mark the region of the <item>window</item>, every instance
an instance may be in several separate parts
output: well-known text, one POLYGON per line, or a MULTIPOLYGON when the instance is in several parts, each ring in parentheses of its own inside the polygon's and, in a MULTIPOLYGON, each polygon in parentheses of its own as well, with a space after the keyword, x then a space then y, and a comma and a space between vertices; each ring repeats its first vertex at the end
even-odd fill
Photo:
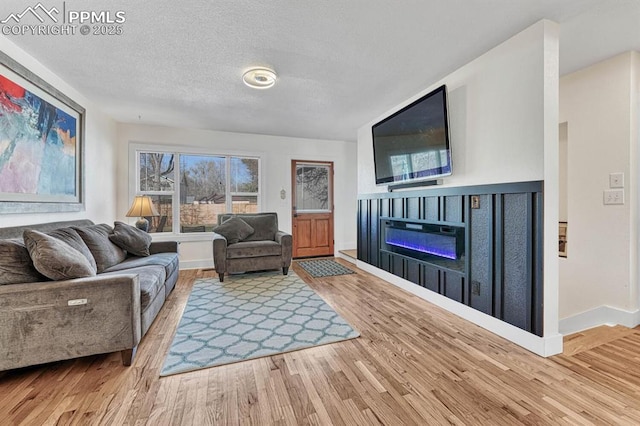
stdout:
POLYGON ((137 194, 150 195, 160 216, 149 218, 151 233, 165 232, 188 233, 211 232, 216 225, 218 215, 225 212, 242 213, 253 213, 259 211, 259 192, 260 158, 222 155, 138 150, 136 154, 137 174, 135 190, 137 194))
POLYGON ((231 164, 230 171, 230 190, 232 209, 232 213, 254 213, 258 211, 259 163, 257 159, 253 158, 244 158, 232 157, 230 160, 231 164))

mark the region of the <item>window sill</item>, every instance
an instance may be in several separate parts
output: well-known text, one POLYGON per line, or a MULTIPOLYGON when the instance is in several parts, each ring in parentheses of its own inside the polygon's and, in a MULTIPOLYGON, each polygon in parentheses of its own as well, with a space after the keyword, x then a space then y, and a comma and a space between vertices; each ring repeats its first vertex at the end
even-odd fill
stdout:
POLYGON ((168 233, 150 234, 153 241, 177 241, 181 243, 184 242, 194 242, 209 241, 213 241, 213 233, 209 232, 200 232, 202 233, 180 234, 172 233, 168 233))

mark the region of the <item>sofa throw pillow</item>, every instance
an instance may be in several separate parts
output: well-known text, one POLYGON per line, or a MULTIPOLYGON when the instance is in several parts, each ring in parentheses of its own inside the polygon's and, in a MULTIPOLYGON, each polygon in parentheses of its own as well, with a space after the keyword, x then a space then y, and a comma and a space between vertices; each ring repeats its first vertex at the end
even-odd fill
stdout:
POLYGON ((113 243, 109 239, 109 235, 113 233, 113 228, 106 224, 99 224, 90 226, 73 228, 80 236, 88 247, 96 262, 98 274, 108 268, 122 262, 126 257, 126 251, 113 243))
POLYGON ((228 244, 233 244, 243 240, 254 233, 254 228, 249 225, 243 220, 237 217, 235 217, 230 219, 213 229, 213 231, 225 237, 228 244))
POLYGON ((70 227, 66 227, 53 230, 45 233, 48 235, 58 239, 68 244, 72 247, 77 250, 85 256, 89 262, 93 269, 97 269, 96 262, 88 247, 80 236, 74 229, 70 227))
POLYGON ((150 256, 149 248, 153 238, 146 232, 122 222, 116 221, 114 224, 114 229, 113 234, 109 235, 109 239, 119 247, 136 256, 150 256))
POLYGON ((27 249, 23 242, 19 240, 9 239, 0 239, 0 285, 46 281, 48 279, 38 272, 35 267, 27 249))
POLYGON ((24 241, 36 269, 45 276, 53 280, 62 280, 86 277, 96 275, 96 270, 89 262, 83 254, 66 243, 58 239, 35 230, 25 230, 23 236, 24 241))

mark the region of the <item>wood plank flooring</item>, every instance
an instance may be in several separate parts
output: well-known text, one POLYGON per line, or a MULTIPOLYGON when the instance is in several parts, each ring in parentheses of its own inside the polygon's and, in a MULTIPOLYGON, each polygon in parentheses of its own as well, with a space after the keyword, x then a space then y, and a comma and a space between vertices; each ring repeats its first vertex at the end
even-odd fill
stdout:
MULTIPOLYGON (((90 357, 0 373, 0 425, 211 425, 437 425, 441 424, 484 425, 640 424, 640 331, 618 328, 582 333, 567 338, 567 353, 546 360, 362 271, 357 274, 313 279, 294 264, 293 269, 352 325, 362 333, 357 339, 159 379, 159 373, 195 277, 214 276, 216 271, 181 271, 179 283, 141 344, 132 367, 122 367, 119 353, 90 357)), ((353 269, 353 264, 337 259, 353 269)))

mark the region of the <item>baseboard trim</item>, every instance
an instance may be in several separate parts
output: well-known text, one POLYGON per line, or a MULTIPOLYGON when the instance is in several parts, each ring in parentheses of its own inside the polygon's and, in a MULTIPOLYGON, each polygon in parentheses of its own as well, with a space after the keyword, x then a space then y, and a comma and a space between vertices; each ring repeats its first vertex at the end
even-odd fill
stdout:
POLYGON ((337 252, 335 257, 343 259, 353 264, 355 264, 357 263, 357 259, 347 255, 340 252, 337 252))
POLYGON ((384 280, 440 307, 491 332, 500 336, 542 357, 546 357, 562 353, 563 338, 561 334, 542 337, 537 336, 505 322, 422 287, 394 275, 364 262, 357 260, 356 265, 360 268, 384 280))
POLYGON ((180 261, 180 270, 199 269, 214 268, 213 260, 204 259, 200 260, 180 261))
POLYGON ((559 325, 559 330, 562 335, 567 335, 604 325, 612 326, 616 325, 620 325, 632 328, 640 325, 640 310, 628 311, 604 305, 560 320, 559 325))

